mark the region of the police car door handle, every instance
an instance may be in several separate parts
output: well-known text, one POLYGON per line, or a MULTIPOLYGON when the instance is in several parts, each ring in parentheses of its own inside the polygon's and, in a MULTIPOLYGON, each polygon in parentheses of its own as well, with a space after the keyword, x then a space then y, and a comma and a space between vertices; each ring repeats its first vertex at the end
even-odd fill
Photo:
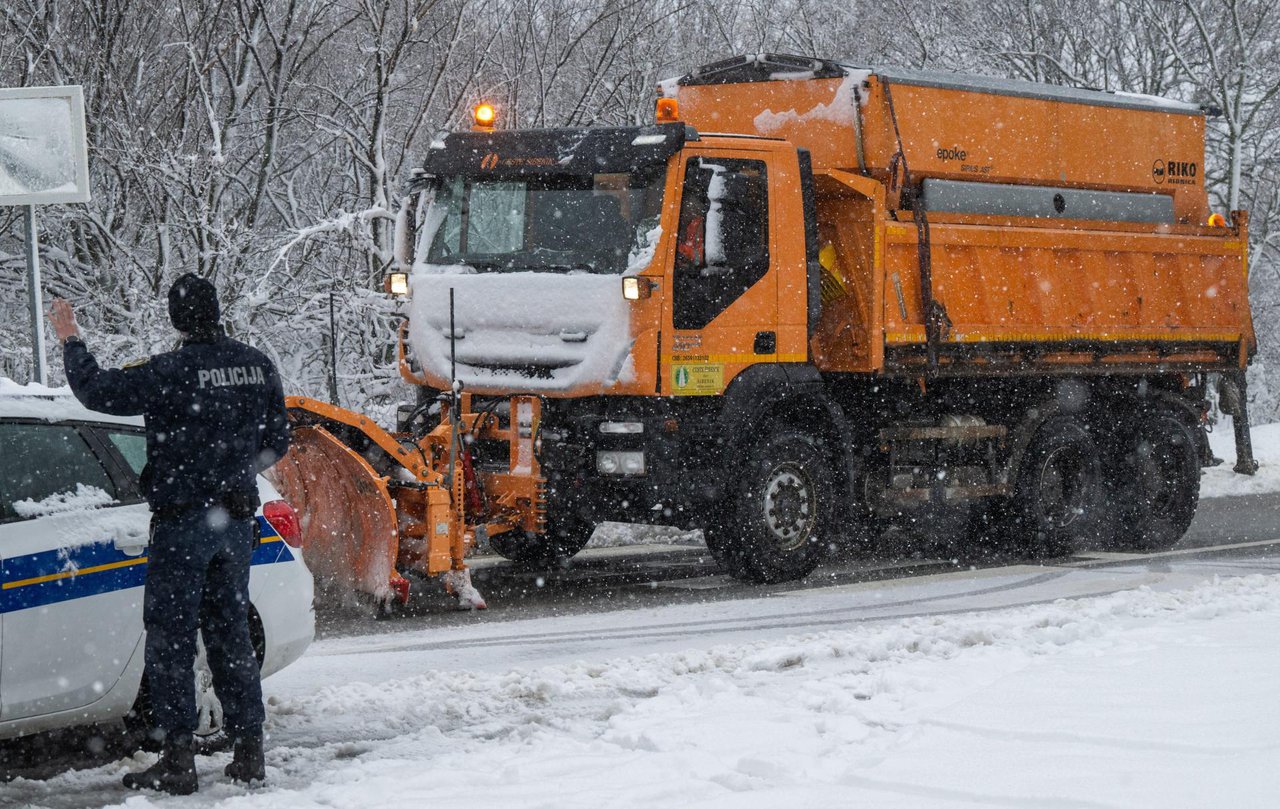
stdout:
POLYGON ((134 537, 128 537, 124 539, 116 538, 113 543, 116 550, 126 556, 133 557, 140 556, 146 549, 146 543, 145 539, 134 537))

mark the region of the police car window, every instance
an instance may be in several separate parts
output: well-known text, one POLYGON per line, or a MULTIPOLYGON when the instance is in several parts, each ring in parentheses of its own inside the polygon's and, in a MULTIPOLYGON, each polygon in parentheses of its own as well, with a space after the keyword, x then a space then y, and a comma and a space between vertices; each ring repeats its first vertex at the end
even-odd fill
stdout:
POLYGON ((146 462, 146 440, 144 434, 136 432, 106 432, 107 437, 119 452, 135 475, 140 475, 146 462))
POLYGON ((74 507, 77 503, 102 505, 116 498, 116 489, 100 462, 74 427, 62 425, 0 423, 0 446, 5 450, 0 455, 0 521, 6 522, 37 517, 43 514, 74 507))

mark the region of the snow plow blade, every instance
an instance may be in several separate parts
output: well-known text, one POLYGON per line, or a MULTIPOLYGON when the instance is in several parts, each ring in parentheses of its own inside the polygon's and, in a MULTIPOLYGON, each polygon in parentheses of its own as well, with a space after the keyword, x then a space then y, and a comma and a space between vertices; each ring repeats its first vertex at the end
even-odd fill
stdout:
POLYGON ((384 603, 394 595, 393 576, 399 548, 396 510, 385 480, 364 460, 320 425, 295 427, 291 450, 272 471, 275 485, 300 514, 307 562, 322 592, 338 596, 345 591, 363 592, 384 603))
POLYGON ((448 463, 438 470, 426 460, 441 455, 427 450, 428 438, 439 444, 439 435, 428 436, 421 446, 404 436, 390 433, 360 414, 305 397, 286 397, 294 443, 286 457, 271 470, 269 478, 300 513, 303 546, 322 598, 341 602, 354 593, 365 595, 381 605, 408 600, 409 582, 401 572, 411 572, 423 577, 439 576, 446 590, 458 597, 463 608, 484 608, 484 601, 471 585, 464 558, 474 538, 474 530, 467 527, 462 495, 463 475, 448 475, 448 463))

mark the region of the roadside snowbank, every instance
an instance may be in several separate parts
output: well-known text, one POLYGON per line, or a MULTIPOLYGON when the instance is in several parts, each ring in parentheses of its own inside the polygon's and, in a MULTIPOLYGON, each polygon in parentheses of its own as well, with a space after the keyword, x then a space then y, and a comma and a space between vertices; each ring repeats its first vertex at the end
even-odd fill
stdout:
POLYGON ((1236 460, 1234 433, 1231 420, 1228 416, 1210 435, 1210 444, 1215 455, 1225 460, 1221 465, 1204 470, 1201 482, 1201 498, 1208 498, 1270 493, 1280 491, 1280 424, 1256 425, 1252 430, 1252 440, 1255 458, 1261 466, 1256 474, 1251 476, 1237 474, 1233 470, 1236 460))
MULTIPOLYGON (((1280 744, 1280 705, 1272 694, 1280 656, 1270 641, 1280 629, 1280 576, 1251 575, 1172 592, 1139 589, 1104 597, 980 613, 940 615, 766 642, 494 673, 428 670, 419 676, 371 685, 358 682, 362 657, 352 656, 351 682, 269 704, 269 787, 248 791, 233 787, 219 774, 227 755, 201 760, 204 791, 189 799, 128 798, 126 806, 333 807, 460 801, 471 807, 596 807, 605 806, 753 807, 796 805, 1095 807, 1263 806, 1272 804, 1271 763, 1280 744)), ((152 760, 141 753, 134 760, 34 783, 0 784, 0 799, 63 807, 74 794, 125 801, 116 779, 152 760)))

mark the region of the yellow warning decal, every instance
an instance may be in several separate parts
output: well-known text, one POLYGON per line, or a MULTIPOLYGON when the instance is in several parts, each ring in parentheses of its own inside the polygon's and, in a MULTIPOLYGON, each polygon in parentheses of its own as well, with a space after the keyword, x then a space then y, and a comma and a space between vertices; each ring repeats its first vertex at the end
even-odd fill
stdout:
POLYGON ((724 364, 677 364, 672 367, 672 394, 677 395, 691 396, 698 395, 716 395, 722 393, 724 386, 724 364))

